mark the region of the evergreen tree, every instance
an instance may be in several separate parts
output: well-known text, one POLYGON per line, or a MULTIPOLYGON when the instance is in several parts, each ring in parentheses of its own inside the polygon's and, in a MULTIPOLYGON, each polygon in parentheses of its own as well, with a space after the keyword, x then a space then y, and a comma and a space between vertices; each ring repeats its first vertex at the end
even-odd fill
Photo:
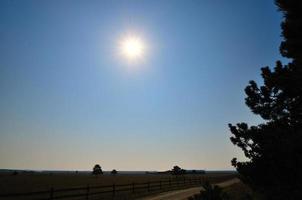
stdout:
POLYGON ((302 1, 298 0, 277 0, 276 3, 283 15, 283 21, 281 24, 283 40, 280 46, 280 52, 282 56, 289 58, 289 64, 283 64, 278 60, 273 71, 268 67, 261 68, 264 85, 259 87, 254 81, 251 81, 245 90, 247 96, 245 100, 247 105, 253 113, 259 115, 264 119, 264 123, 254 126, 249 126, 245 123, 240 123, 236 125, 228 124, 233 135, 231 138, 232 143, 241 148, 248 160, 244 162, 238 162, 236 158, 232 159, 232 164, 240 174, 242 180, 267 199, 302 199, 302 103, 302 1))

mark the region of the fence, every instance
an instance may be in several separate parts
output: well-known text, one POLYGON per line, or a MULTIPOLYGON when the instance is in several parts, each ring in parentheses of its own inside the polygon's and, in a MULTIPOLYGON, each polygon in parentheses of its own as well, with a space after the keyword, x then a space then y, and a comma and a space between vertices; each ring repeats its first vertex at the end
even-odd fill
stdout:
POLYGON ((135 197, 144 196, 148 194, 155 193, 189 187, 201 185, 203 182, 203 178, 178 178, 172 179, 168 179, 157 181, 151 181, 143 183, 119 184, 96 186, 77 187, 61 189, 50 188, 49 190, 34 192, 26 193, 22 193, 0 194, 0 199, 11 200, 53 200, 62 199, 69 200, 73 199, 78 200, 109 199, 132 199, 135 197))

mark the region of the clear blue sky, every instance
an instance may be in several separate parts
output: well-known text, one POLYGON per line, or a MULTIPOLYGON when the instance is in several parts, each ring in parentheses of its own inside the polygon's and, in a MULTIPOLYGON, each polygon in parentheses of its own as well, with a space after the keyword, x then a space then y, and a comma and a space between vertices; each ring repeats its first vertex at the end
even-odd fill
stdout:
POLYGON ((166 170, 176 164, 184 168, 209 169, 231 169, 230 160, 234 157, 244 158, 242 154, 229 140, 228 123, 246 122, 254 124, 260 121, 244 104, 244 89, 249 80, 261 81, 260 68, 267 65, 272 66, 280 57, 278 49, 281 40, 280 22, 282 17, 271 0, 238 0, 218 1, 214 0, 150 1, 37 1, 15 1, 1 0, 0 6, 0 168, 41 169, 90 169, 97 162, 106 170, 166 170), (122 36, 130 32, 139 36, 145 43, 147 47, 143 61, 133 67, 118 55, 118 42, 122 36))

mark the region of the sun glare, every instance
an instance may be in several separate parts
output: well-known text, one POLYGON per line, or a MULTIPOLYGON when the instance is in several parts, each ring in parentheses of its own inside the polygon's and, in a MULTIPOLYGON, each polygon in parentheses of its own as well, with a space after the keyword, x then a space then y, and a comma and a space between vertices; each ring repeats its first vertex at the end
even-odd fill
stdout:
POLYGON ((121 46, 121 49, 123 56, 130 60, 136 60, 142 58, 144 51, 144 45, 141 39, 137 37, 131 36, 132 37, 127 37, 123 39, 121 46))

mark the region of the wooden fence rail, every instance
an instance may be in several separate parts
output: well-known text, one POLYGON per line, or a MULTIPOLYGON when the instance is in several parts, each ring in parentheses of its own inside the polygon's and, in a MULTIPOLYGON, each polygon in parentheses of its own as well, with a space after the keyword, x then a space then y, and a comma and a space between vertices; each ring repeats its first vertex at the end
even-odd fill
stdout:
POLYGON ((69 200, 74 199, 78 200, 83 199, 87 200, 98 199, 114 199, 118 196, 127 196, 131 195, 134 196, 137 194, 146 195, 149 193, 153 193, 162 191, 166 191, 193 186, 197 186, 202 184, 203 180, 201 177, 192 179, 183 177, 183 178, 169 179, 157 181, 150 181, 142 183, 120 184, 105 185, 93 186, 88 185, 84 187, 77 187, 58 189, 53 188, 53 187, 48 190, 34 192, 22 193, 16 193, 0 194, 0 199, 7 200, 51 200, 62 199, 69 200))

